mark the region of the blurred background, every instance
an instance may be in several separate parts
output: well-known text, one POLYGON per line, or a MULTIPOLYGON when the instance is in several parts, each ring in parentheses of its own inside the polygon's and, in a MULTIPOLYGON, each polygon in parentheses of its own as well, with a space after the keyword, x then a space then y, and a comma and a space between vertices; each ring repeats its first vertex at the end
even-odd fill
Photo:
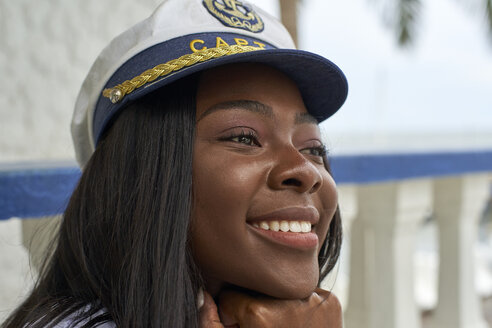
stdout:
MULTIPOLYGON (((335 166, 349 175, 374 175, 370 180, 339 178, 340 200, 346 230, 344 252, 336 275, 324 284, 339 294, 344 306, 346 327, 486 327, 492 323, 492 243, 490 199, 492 163, 492 40, 492 0, 357 0, 335 1, 311 0, 251 1, 285 22, 294 35, 299 48, 320 54, 336 63, 345 73, 349 82, 349 96, 343 108, 322 126, 335 166), (382 171, 394 171, 392 177, 364 168, 367 160, 382 156, 391 155, 382 171), (413 164, 423 163, 420 172, 409 174, 413 164), (350 165, 337 164, 337 158, 350 161, 350 165), (465 165, 449 169, 465 160, 465 165), (445 229, 450 226, 457 228, 451 232, 445 229)), ((106 44, 121 32, 149 15, 160 1, 154 0, 106 0, 66 1, 0 0, 0 176, 22 175, 35 169, 76 166, 69 128, 74 103, 80 86, 94 60, 106 44)), ((45 222, 33 217, 18 217, 0 217, 0 322, 29 289, 36 274, 36 264, 27 250, 31 234, 40 228, 29 226, 30 222, 45 222)), ((0 199, 0 211, 9 205, 0 199)), ((0 197, 10 193, 4 187, 0 197)))

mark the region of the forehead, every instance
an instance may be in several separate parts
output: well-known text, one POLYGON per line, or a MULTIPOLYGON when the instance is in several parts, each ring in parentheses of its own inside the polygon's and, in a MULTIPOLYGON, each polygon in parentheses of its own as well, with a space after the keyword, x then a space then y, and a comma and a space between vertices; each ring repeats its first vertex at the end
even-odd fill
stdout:
POLYGON ((257 110, 265 113, 269 110, 274 112, 283 111, 289 111, 297 115, 301 113, 307 114, 307 110, 304 104, 299 90, 297 86, 291 79, 281 72, 266 65, 249 63, 243 64, 235 64, 218 67, 204 72, 199 81, 197 93, 197 118, 201 117, 205 112, 211 109, 228 109, 219 104, 226 103, 233 103, 236 101, 254 101, 265 105, 267 109, 263 108, 257 110))

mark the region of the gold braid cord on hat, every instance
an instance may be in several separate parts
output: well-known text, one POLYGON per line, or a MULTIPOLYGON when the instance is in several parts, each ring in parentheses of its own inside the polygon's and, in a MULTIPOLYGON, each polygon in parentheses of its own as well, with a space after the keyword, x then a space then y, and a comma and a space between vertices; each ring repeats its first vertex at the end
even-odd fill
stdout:
POLYGON ((110 99, 113 103, 117 103, 128 94, 150 82, 155 81, 158 77, 163 77, 173 72, 179 71, 183 68, 191 66, 197 63, 204 62, 208 60, 225 56, 260 50, 264 49, 262 47, 239 45, 233 45, 229 46, 223 46, 212 48, 208 48, 189 54, 184 55, 180 57, 158 65, 153 68, 147 70, 135 77, 111 88, 103 89, 103 96, 110 99))

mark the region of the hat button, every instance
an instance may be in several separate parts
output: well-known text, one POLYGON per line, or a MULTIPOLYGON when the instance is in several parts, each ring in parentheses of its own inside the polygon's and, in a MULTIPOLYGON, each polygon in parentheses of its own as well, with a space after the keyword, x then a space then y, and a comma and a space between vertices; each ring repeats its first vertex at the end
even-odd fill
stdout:
POLYGON ((122 93, 121 90, 115 88, 111 90, 110 95, 110 101, 114 104, 118 102, 119 102, 122 97, 122 93))

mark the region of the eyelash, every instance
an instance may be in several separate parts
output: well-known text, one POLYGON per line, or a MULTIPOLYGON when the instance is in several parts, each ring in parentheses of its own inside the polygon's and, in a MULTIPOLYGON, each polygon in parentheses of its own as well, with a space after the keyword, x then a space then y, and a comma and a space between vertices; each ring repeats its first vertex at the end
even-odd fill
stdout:
POLYGON ((319 146, 306 148, 301 150, 301 152, 305 150, 309 150, 311 152, 308 154, 314 156, 319 157, 325 157, 328 153, 327 149, 325 145, 323 145, 319 146), (313 154, 312 151, 316 151, 317 153, 318 154, 313 154))
POLYGON ((254 131, 250 130, 244 131, 246 130, 242 130, 238 133, 235 132, 230 135, 220 139, 222 141, 231 141, 237 143, 246 144, 244 145, 252 146, 261 147, 261 144, 259 143, 257 134, 254 131), (244 138, 245 139, 249 139, 249 142, 245 142, 244 138), (238 139, 236 140, 233 139, 238 139))
MULTIPOLYGON (((242 129, 240 132, 233 132, 229 135, 219 139, 222 141, 229 141, 237 143, 244 144, 248 146, 261 147, 261 145, 258 140, 259 138, 255 131, 242 129)), ((325 145, 318 146, 305 148, 300 150, 300 152, 309 155, 323 158, 329 153, 325 145), (305 153, 306 149, 310 152, 305 153)))

